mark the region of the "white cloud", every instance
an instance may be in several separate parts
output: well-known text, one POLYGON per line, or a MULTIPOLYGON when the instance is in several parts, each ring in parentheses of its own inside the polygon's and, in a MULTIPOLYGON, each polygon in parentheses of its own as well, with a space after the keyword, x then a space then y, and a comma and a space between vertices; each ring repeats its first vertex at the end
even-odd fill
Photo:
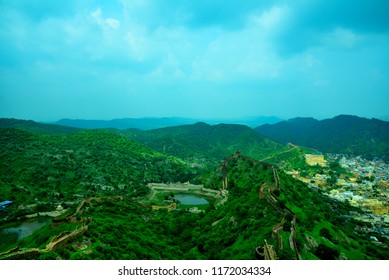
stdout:
POLYGON ((262 14, 258 15, 253 15, 252 20, 262 28, 266 29, 267 30, 274 30, 278 28, 283 22, 287 17, 288 15, 289 10, 287 6, 274 6, 269 9, 263 12, 262 14))
POLYGON ((137 34, 133 31, 128 31, 125 36, 125 38, 129 52, 133 58, 139 61, 142 61, 145 57, 147 50, 148 46, 145 37, 139 34, 137 34))
POLYGON ((349 49, 354 48, 361 39, 361 36, 358 35, 352 31, 341 27, 336 27, 332 32, 325 34, 322 40, 323 44, 328 47, 332 48, 349 49))
POLYGON ((304 53, 303 55, 299 56, 300 62, 300 70, 305 71, 313 71, 311 70, 318 67, 322 64, 321 60, 314 56, 313 54, 309 53, 304 53))
POLYGON ((106 25, 114 29, 118 29, 120 26, 120 21, 116 19, 112 18, 106 18, 105 21, 106 25))
POLYGON ((116 29, 120 28, 120 21, 114 18, 102 18, 102 12, 101 8, 97 8, 97 9, 91 12, 90 14, 91 16, 100 27, 105 30, 108 28, 112 29, 116 29))

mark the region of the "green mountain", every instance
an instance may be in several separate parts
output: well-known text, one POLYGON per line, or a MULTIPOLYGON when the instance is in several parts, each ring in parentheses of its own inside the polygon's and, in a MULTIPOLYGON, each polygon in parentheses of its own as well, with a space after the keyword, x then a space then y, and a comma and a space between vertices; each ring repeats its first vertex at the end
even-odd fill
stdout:
POLYGON ((14 128, 34 133, 50 135, 61 135, 68 134, 74 132, 81 130, 77 128, 58 125, 46 124, 41 123, 30 120, 23 120, 8 118, 0 118, 0 128, 14 128))
POLYGON ((264 125, 254 129, 259 133, 283 143, 291 142, 297 145, 318 149, 319 151, 331 153, 342 153, 362 156, 369 159, 374 158, 380 158, 388 162, 389 160, 389 122, 382 121, 377 119, 369 119, 346 115, 341 115, 334 118, 320 121, 310 118, 297 118, 271 125, 264 125))
POLYGON ((243 125, 225 124, 211 125, 202 122, 192 125, 188 125, 165 128, 147 131, 133 130, 127 130, 120 133, 151 148, 164 153, 173 155, 183 159, 195 165, 206 166, 211 166, 219 164, 225 158, 238 151, 245 155, 258 159, 268 156, 276 152, 282 151, 287 149, 287 147, 260 135, 248 127, 243 125))
POLYGON ((18 248, 4 254, 0 254, 0 258, 13 259, 21 258, 62 259, 206 259, 261 259, 265 258, 278 259, 388 259, 387 240, 374 233, 365 233, 366 225, 350 218, 349 211, 359 211, 346 204, 330 199, 271 166, 236 153, 224 161, 222 166, 203 176, 204 187, 217 189, 224 188, 228 194, 223 204, 211 205, 205 212, 197 214, 182 210, 156 211, 146 205, 133 200, 125 196, 103 196, 84 200, 70 208, 66 213, 54 219, 31 236, 17 242, 18 248), (373 234, 380 242, 371 242, 369 237, 373 234))
POLYGON ((162 154, 133 141, 114 132, 99 130, 88 130, 60 136, 52 136, 35 134, 15 129, 3 129, 0 132, 0 198, 12 200, 19 205, 33 204, 37 201, 48 204, 48 209, 55 203, 77 200, 81 197, 87 197, 118 194, 129 196, 136 196, 147 193, 148 189, 145 185, 150 182, 163 182, 187 180, 193 177, 192 169, 179 159, 162 154))

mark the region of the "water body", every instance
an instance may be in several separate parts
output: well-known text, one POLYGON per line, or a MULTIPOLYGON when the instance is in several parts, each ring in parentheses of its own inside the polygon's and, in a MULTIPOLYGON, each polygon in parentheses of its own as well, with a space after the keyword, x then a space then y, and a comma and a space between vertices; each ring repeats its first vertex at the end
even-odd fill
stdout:
POLYGON ((39 218, 35 218, 24 221, 16 225, 14 224, 10 227, 0 230, 0 250, 7 246, 11 245, 35 232, 37 230, 43 227, 51 218, 45 217, 41 217, 39 218))
POLYGON ((210 203, 205 199, 199 196, 192 195, 190 194, 175 194, 174 198, 178 200, 182 205, 205 205, 210 203))

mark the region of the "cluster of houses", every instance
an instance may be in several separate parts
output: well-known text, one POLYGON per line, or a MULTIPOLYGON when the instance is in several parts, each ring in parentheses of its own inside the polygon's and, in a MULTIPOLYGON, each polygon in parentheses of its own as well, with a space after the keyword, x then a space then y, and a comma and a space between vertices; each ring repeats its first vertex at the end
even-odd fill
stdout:
MULTIPOLYGON (((342 155, 330 154, 325 157, 331 161, 335 161, 339 162, 340 166, 346 170, 347 174, 343 174, 334 180, 330 177, 329 171, 311 176, 301 176, 300 172, 295 170, 287 173, 300 180, 305 182, 313 188, 319 188, 325 192, 328 196, 341 201, 347 201, 353 206, 358 207, 364 210, 365 215, 354 217, 381 228, 386 228, 389 236, 389 164, 379 160, 366 160, 360 157, 355 157, 342 155), (332 179, 331 183, 328 181, 332 179)), ((324 167, 329 166, 323 155, 306 155, 306 162, 310 165, 318 165, 324 167)))

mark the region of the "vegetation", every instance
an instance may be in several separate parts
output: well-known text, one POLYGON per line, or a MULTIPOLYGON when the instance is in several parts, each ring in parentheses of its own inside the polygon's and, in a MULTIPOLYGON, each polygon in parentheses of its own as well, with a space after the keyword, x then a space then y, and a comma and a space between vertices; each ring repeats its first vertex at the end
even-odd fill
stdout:
MULTIPOLYGON (((273 165, 259 161, 247 156, 243 151, 284 167, 294 162, 303 166, 301 149, 279 145, 264 138, 254 136, 243 126, 209 126, 201 123, 195 125, 141 133, 138 137, 132 132, 125 136, 115 131, 101 130, 79 131, 62 135, 42 135, 11 128, 0 128, 0 197, 15 202, 3 211, 1 231, 29 214, 54 210, 60 204, 68 210, 29 236, 19 241, 15 235, 9 234, 0 250, 5 251, 17 246, 22 249, 36 248, 40 259, 251 259, 260 258, 259 252, 266 242, 274 251, 278 259, 388 259, 388 240, 377 235, 378 242, 371 242, 371 236, 362 230, 367 225, 352 218, 349 211, 361 211, 345 203, 335 201, 288 175, 273 165), (223 190, 223 203, 207 205, 200 213, 193 213, 187 207, 153 210, 149 203, 174 199, 174 193, 170 191, 157 195, 148 201, 148 182, 185 182, 189 180, 203 184, 206 189, 223 190), (134 139, 139 137, 172 155, 164 154, 129 139, 131 133, 134 139), (69 236, 68 240, 55 247, 48 246, 63 236, 69 236), (208 170, 195 167, 202 161, 208 170), (233 154, 221 162, 220 158, 227 153, 233 154)), ((341 172, 340 166, 332 162, 333 172, 341 172)))
POLYGON ((265 125, 255 128, 258 132, 282 143, 286 143, 291 142, 298 145, 314 148, 326 153, 341 153, 355 155, 360 155, 366 158, 380 158, 388 162, 389 160, 389 122, 382 121, 377 119, 367 119, 354 116, 341 115, 332 119, 328 119, 320 121, 310 118, 297 118, 271 125, 265 125))
POLYGON ((130 138, 158 151, 176 156, 190 163, 194 166, 207 167, 212 167, 221 163, 228 156, 238 151, 255 159, 259 159, 288 149, 288 147, 275 142, 258 134, 247 126, 241 125, 220 124, 212 126, 204 123, 195 123, 197 124, 165 128, 147 131, 131 130, 127 130, 122 133, 130 138))
POLYGON ((45 124, 36 122, 29 120, 30 121, 14 119, 0 118, 0 128, 14 128, 22 130, 29 132, 50 135, 63 135, 78 131, 80 129, 65 126, 57 125, 45 124))
POLYGON ((48 204, 74 201, 83 197, 89 197, 105 195, 123 195, 135 197, 146 194, 149 189, 145 186, 150 182, 167 182, 191 179, 195 174, 192 168, 179 159, 159 153, 113 132, 101 130, 79 132, 63 136, 47 136, 30 133, 14 129, 0 129, 0 173, 0 197, 13 201, 19 205, 35 204, 36 200, 40 202, 40 208, 44 203, 48 204))

